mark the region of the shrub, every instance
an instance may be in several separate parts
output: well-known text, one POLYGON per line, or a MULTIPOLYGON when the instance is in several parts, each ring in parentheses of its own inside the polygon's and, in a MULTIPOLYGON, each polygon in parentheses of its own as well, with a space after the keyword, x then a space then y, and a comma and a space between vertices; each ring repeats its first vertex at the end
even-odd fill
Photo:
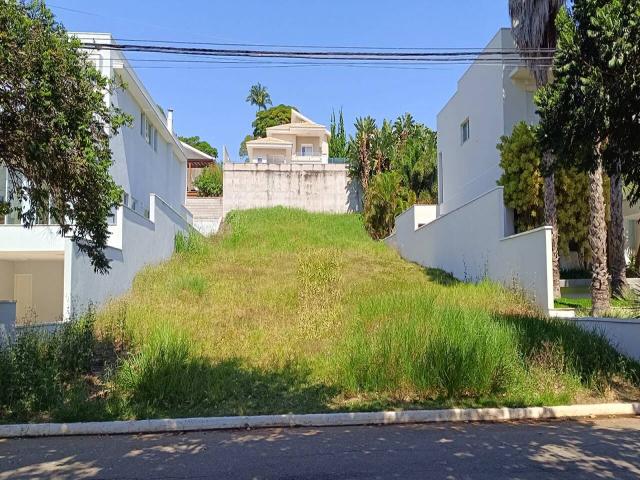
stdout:
POLYGON ((203 170, 201 174, 195 179, 193 183, 198 192, 198 195, 202 197, 217 197, 222 195, 223 191, 223 175, 221 169, 216 163, 203 170))
POLYGON ((32 328, 18 334, 13 342, 0 346, 0 411, 8 417, 20 418, 50 412, 61 404, 69 386, 90 370, 95 342, 94 329, 94 313, 90 312, 77 320, 64 324, 52 333, 45 332, 32 328))
POLYGON ((415 201, 415 193, 403 186, 402 185, 402 177, 396 172, 392 171, 378 174, 374 177, 370 184, 366 195, 364 216, 366 227, 372 237, 376 239, 384 238, 392 232, 395 222, 395 217, 412 205, 415 201))

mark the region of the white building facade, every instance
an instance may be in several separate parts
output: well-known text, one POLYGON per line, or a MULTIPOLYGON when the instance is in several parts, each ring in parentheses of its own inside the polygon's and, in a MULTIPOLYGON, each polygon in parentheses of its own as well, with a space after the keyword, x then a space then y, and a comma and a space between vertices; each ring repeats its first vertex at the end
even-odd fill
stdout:
POLYGON ((438 115, 438 185, 439 197, 437 205, 416 205, 397 217, 395 231, 386 241, 397 249, 403 257, 420 264, 445 270, 461 280, 475 281, 486 278, 523 290, 545 313, 553 310, 553 292, 551 262, 551 227, 545 227, 514 235, 513 212, 505 208, 502 188, 496 185, 501 175, 499 152, 496 147, 502 135, 509 135, 519 121, 537 122, 533 101, 534 83, 527 70, 516 65, 513 55, 501 55, 494 52, 514 51, 515 45, 509 29, 501 29, 485 48, 484 55, 493 55, 493 62, 478 61, 471 65, 458 83, 457 91, 438 115))
MULTIPOLYGON (((97 47, 89 50, 90 57, 102 74, 110 78, 119 77, 127 87, 106 95, 105 100, 132 116, 134 120, 130 127, 123 127, 118 135, 110 139, 113 158, 111 175, 124 192, 122 204, 115 212, 110 225, 111 236, 105 253, 111 261, 111 271, 106 275, 97 274, 84 254, 80 253, 70 239, 61 237, 57 226, 50 224, 48 219, 30 229, 25 229, 11 214, 0 219, 0 300, 15 300, 17 323, 48 323, 66 319, 92 305, 99 305, 129 289, 136 274, 146 265, 156 263, 172 255, 176 233, 187 232, 192 218, 184 206, 186 197, 187 159, 173 130, 172 111, 165 117, 121 52, 97 47)), ((110 44, 114 41, 109 34, 74 34, 85 43, 110 44)), ((0 172, 0 196, 8 197, 10 186, 5 172, 0 172)))
MULTIPOLYGON (((459 81, 457 91, 437 116, 438 146, 438 183, 440 214, 447 213, 495 187, 502 173, 499 165, 500 155, 496 147, 503 135, 510 135, 515 125, 521 121, 533 124, 538 121, 533 98, 535 87, 533 79, 525 68, 514 66, 512 55, 502 65, 478 63, 472 64, 459 81)), ((511 50, 516 48, 510 29, 500 30, 485 48, 485 52, 511 50)))

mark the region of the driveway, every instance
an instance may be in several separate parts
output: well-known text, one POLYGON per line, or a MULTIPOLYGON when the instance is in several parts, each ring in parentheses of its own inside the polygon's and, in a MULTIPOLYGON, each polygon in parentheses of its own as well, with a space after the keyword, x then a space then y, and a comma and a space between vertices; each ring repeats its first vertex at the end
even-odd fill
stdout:
POLYGON ((586 421, 527 423, 417 425, 374 427, 351 427, 279 429, 126 436, 47 438, 0 440, 0 480, 27 478, 60 479, 137 479, 148 478, 171 479, 202 478, 225 479, 442 479, 501 478, 534 479, 546 478, 595 479, 640 478, 640 417, 586 421))

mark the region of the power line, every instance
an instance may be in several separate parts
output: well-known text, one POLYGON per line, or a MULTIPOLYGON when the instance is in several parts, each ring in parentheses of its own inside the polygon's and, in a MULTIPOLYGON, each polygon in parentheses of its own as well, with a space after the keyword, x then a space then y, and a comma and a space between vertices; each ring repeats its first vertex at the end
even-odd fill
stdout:
MULTIPOLYGON (((82 45, 86 48, 181 56, 189 56, 222 58, 226 57, 254 59, 258 58, 265 59, 308 60, 350 62, 354 63, 371 62, 391 63, 398 62, 414 62, 418 64, 446 64, 451 65, 475 63, 479 64, 524 66, 525 61, 520 51, 514 49, 490 51, 440 51, 436 52, 410 51, 397 52, 381 51, 316 51, 212 48, 190 47, 181 47, 162 45, 95 43, 86 42, 82 45)), ((553 56, 549 53, 536 50, 525 52, 528 62, 536 62, 541 67, 550 66, 553 56)))
MULTIPOLYGON (((418 51, 469 51, 480 52, 485 51, 489 52, 493 51, 498 52, 520 52, 521 50, 516 48, 506 49, 498 48, 476 47, 415 47, 397 46, 389 47, 353 45, 348 46, 342 45, 327 45, 273 44, 251 43, 213 42, 174 40, 144 39, 126 38, 113 37, 115 41, 126 42, 171 44, 180 45, 198 45, 221 46, 255 47, 268 48, 300 48, 323 49, 353 49, 362 50, 399 51, 407 50, 418 51)), ((554 52, 553 48, 542 48, 534 50, 537 52, 554 52)))

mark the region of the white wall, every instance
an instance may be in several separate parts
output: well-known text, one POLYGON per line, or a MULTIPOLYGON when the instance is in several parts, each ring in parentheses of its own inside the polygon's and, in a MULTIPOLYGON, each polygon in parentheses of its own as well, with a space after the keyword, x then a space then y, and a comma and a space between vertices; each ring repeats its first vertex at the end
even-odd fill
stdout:
POLYGON ((242 164, 224 163, 224 190, 223 203, 225 216, 229 211, 276 206, 284 206, 314 211, 342 213, 360 210, 360 190, 351 182, 345 165, 321 164, 306 165, 288 164, 281 165, 271 164, 242 164))
MULTIPOLYGON (((141 113, 142 108, 128 91, 118 90, 112 98, 114 104, 133 117, 134 121, 131 127, 123 127, 119 135, 111 139, 111 147, 113 152, 114 164, 110 170, 114 179, 128 193, 144 204, 144 208, 148 208, 149 194, 154 193, 162 197, 168 203, 176 209, 185 203, 187 172, 186 163, 180 160, 174 153, 174 145, 166 141, 159 134, 157 153, 140 134, 141 113)), ((163 123, 155 121, 154 125, 157 130, 167 127, 163 123)), ((154 120, 153 115, 146 115, 150 120, 154 120)))
POLYGON ((615 347, 622 353, 640 362, 640 321, 632 319, 585 318, 574 318, 566 321, 576 324, 587 331, 594 331, 603 334, 610 342, 615 347))
MULTIPOLYGON (((442 157, 442 171, 439 175, 439 186, 441 193, 440 213, 446 213, 468 202, 474 198, 494 188, 501 174, 499 153, 496 148, 501 136, 510 134, 515 124, 523 120, 533 124, 536 120, 532 94, 515 85, 509 76, 514 67, 509 65, 491 65, 474 63, 459 80, 457 91, 438 115, 437 119, 438 141, 438 150, 442 157), (469 118, 470 138, 463 144, 461 140, 461 124, 469 118)), ((511 49, 515 46, 509 29, 501 29, 486 47, 488 49, 511 49)))
POLYGON ((396 232, 385 241, 398 250, 402 257, 424 266, 439 268, 451 273, 459 279, 473 282, 487 277, 510 287, 516 285, 525 290, 529 297, 546 311, 553 307, 552 282, 550 255, 551 229, 546 227, 522 234, 505 238, 505 213, 502 188, 495 188, 489 192, 417 229, 414 207, 396 218, 396 232))
POLYGON ((76 247, 69 241, 65 254, 65 267, 68 272, 65 281, 69 284, 65 290, 65 314, 83 311, 90 303, 99 305, 126 292, 131 286, 135 275, 143 268, 170 258, 174 251, 175 236, 179 232, 186 233, 189 229, 189 223, 160 198, 156 196, 150 202, 153 208, 151 219, 147 219, 128 208, 123 209, 123 250, 108 248, 106 252, 111 261, 111 269, 108 275, 102 275, 95 273, 87 256, 80 253, 76 247))

